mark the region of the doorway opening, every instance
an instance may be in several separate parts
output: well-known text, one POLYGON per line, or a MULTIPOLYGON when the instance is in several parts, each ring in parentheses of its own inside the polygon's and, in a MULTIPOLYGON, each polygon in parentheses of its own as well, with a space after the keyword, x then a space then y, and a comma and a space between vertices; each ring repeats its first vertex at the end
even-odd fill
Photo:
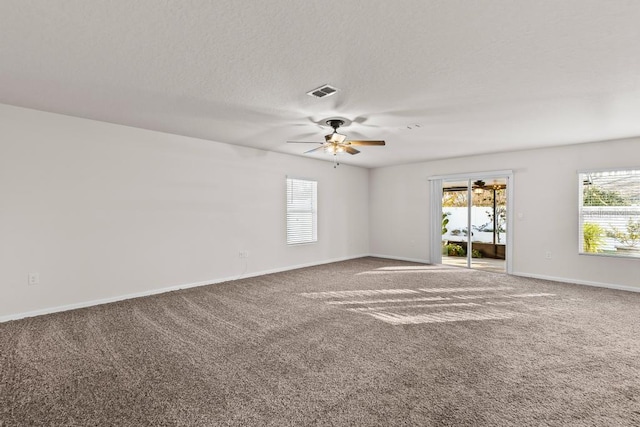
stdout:
POLYGON ((511 217, 509 210, 512 191, 510 184, 511 171, 489 173, 437 177, 431 178, 433 211, 432 240, 432 252, 431 261, 447 265, 477 269, 495 272, 510 273, 510 243, 511 239, 509 234, 511 217))

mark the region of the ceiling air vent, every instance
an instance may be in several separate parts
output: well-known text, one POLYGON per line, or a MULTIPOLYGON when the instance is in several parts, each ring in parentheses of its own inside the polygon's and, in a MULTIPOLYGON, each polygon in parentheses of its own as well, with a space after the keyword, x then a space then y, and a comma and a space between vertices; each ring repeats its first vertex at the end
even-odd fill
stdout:
POLYGON ((320 87, 307 92, 307 96, 308 95, 318 98, 321 98, 332 95, 338 91, 338 89, 333 87, 329 85, 324 85, 320 87))

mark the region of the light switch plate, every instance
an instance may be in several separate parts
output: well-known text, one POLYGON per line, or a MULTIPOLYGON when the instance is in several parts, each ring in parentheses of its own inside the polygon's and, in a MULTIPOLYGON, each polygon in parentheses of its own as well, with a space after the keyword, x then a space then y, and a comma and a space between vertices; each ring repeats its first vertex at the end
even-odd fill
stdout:
POLYGON ((28 285, 38 285, 40 281, 39 274, 40 273, 35 272, 32 272, 28 273, 28 285))

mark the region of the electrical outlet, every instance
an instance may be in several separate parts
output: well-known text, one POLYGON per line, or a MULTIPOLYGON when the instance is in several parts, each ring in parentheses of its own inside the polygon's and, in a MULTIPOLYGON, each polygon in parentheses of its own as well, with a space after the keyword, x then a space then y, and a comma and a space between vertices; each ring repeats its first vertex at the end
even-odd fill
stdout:
POLYGON ((248 258, 249 256, 249 251, 245 250, 241 250, 240 252, 239 250, 239 258, 248 258))
POLYGON ((35 272, 31 272, 29 273, 28 274, 28 285, 35 285, 39 284, 39 273, 35 272))
POLYGON ((551 251, 547 251, 545 254, 545 259, 552 259, 552 253, 551 251))

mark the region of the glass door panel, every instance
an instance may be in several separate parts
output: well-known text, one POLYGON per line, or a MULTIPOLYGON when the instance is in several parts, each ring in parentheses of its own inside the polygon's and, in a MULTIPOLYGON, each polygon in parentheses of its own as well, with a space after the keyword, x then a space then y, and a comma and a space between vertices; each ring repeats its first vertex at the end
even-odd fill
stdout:
POLYGON ((506 269, 505 257, 506 251, 506 178, 497 178, 495 179, 484 179, 474 180, 472 184, 471 221, 470 266, 474 268, 505 273, 506 269))
POLYGON ((468 225, 469 221, 469 200, 468 196, 469 180, 458 181, 443 181, 442 206, 442 263, 444 264, 465 267, 469 266, 467 255, 467 249, 469 237, 468 225))

